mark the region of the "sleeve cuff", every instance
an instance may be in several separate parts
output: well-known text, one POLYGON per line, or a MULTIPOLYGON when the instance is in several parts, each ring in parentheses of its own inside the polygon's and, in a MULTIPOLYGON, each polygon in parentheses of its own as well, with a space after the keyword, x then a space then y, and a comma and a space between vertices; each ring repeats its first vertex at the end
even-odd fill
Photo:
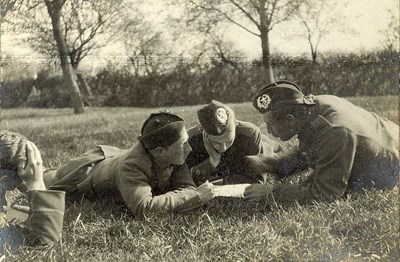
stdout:
POLYGON ((46 209, 56 210, 62 212, 64 212, 65 208, 65 193, 64 191, 52 190, 34 190, 32 191, 28 191, 28 197, 30 205, 30 209, 33 211, 38 211, 46 209))
POLYGON ((29 215, 27 223, 27 227, 29 231, 28 242, 33 245, 42 244, 49 244, 60 240, 62 231, 65 206, 65 192, 53 190, 36 190, 34 191, 29 191, 28 196, 30 208, 29 215))

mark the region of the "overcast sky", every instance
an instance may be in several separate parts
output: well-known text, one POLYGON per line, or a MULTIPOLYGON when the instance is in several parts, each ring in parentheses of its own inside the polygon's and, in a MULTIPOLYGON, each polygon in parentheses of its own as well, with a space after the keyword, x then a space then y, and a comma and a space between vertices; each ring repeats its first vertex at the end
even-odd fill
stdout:
MULTIPOLYGON (((398 0, 351 0, 345 9, 338 5, 339 12, 343 14, 344 23, 348 29, 344 31, 341 27, 334 28, 332 33, 328 35, 320 42, 319 52, 354 52, 374 50, 381 48, 384 38, 381 32, 387 27, 389 20, 388 10, 392 10, 395 14, 399 15, 398 4, 398 0)), ((270 44, 272 53, 283 53, 291 55, 296 55, 309 54, 309 46, 306 40, 296 36, 298 29, 298 25, 287 23, 274 28, 270 36, 271 41, 270 44)), ((249 59, 260 58, 261 54, 260 40, 256 37, 236 27, 232 26, 226 28, 225 34, 227 38, 232 40, 236 48, 244 52, 249 59)), ((3 34, 1 40, 1 46, 2 52, 13 54, 17 56, 24 57, 29 61, 32 57, 35 61, 40 55, 35 54, 25 46, 21 45, 17 45, 19 36, 3 34)), ((102 51, 92 58, 88 57, 85 62, 86 66, 90 66, 94 63, 103 63, 107 58, 114 57, 123 56, 122 48, 117 48, 110 44, 109 48, 102 51)), ((154 12, 154 18, 159 17, 159 10, 165 10, 165 7, 160 5, 160 1, 154 0, 148 0, 149 5, 156 3, 156 6, 151 6, 148 10, 154 12)), ((189 43, 184 43, 183 47, 189 47, 189 43)))
MULTIPOLYGON (((366 50, 372 50, 381 48, 384 38, 380 31, 385 30, 389 22, 388 9, 394 10, 395 14, 399 14, 399 10, 395 7, 399 0, 351 0, 345 9, 338 7, 338 12, 342 13, 344 17, 347 30, 339 27, 334 28, 332 33, 327 35, 321 42, 319 49, 322 52, 356 52, 366 50)), ((293 55, 297 55, 310 52, 308 43, 302 38, 298 37, 294 37, 298 28, 292 23, 286 23, 275 28, 271 32, 271 43, 272 51, 286 53, 293 55)), ((232 34, 239 46, 246 50, 249 55, 253 57, 259 57, 261 53, 259 41, 256 36, 252 36, 241 30, 232 34)))

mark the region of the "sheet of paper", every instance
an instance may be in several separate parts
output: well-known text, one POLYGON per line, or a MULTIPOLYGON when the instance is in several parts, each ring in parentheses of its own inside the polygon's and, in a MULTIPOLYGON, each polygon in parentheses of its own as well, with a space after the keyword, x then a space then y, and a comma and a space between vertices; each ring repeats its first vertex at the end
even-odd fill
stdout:
POLYGON ((215 196, 232 197, 236 197, 243 198, 244 196, 244 191, 246 187, 250 185, 251 184, 237 184, 233 185, 215 185, 214 188, 215 196))

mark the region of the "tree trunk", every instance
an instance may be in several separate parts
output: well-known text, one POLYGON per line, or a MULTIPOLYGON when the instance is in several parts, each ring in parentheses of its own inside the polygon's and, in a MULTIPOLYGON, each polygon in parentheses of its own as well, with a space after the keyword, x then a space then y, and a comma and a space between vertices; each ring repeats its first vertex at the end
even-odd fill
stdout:
POLYGON ((317 64, 317 53, 315 50, 312 54, 312 60, 314 64, 317 64))
POLYGON ((90 87, 87 82, 82 75, 83 74, 77 73, 76 73, 78 85, 80 88, 80 90, 84 90, 82 92, 83 96, 92 96, 92 93, 90 87))
POLYGON ((310 46, 312 58, 313 63, 316 64, 317 62, 317 50, 315 49, 314 48, 313 44, 311 43, 311 39, 309 39, 310 46))
POLYGON ((57 44, 58 51, 60 58, 63 75, 66 83, 71 89, 71 99, 75 114, 84 113, 84 105, 80 93, 79 88, 75 79, 73 70, 69 59, 67 46, 63 37, 60 20, 61 11, 63 4, 59 4, 59 1, 55 1, 51 2, 49 1, 45 1, 49 15, 51 19, 52 24, 53 34, 57 44))
POLYGON ((262 29, 264 30, 260 30, 260 35, 262 50, 262 64, 264 68, 265 76, 264 75, 264 80, 266 83, 270 83, 274 81, 273 69, 272 68, 270 61, 270 56, 269 41, 269 37, 268 33, 269 33, 268 29, 262 29))

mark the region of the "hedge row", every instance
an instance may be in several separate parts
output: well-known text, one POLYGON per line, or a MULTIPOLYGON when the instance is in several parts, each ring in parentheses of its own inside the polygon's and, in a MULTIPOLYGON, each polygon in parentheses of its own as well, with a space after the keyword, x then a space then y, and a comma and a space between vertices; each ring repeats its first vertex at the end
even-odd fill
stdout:
MULTIPOLYGON (((200 66, 190 62, 181 64, 168 73, 143 76, 134 76, 127 68, 115 68, 109 67, 101 71, 95 76, 86 79, 92 91, 92 96, 87 98, 95 106, 124 106, 149 107, 202 104, 214 99, 226 102, 240 102, 249 101, 261 87, 267 84, 264 80, 264 68, 257 62, 232 65, 215 62, 200 66)), ((319 94, 332 94, 343 96, 397 95, 399 91, 399 78, 398 74, 399 58, 399 53, 378 52, 358 55, 354 54, 327 57, 323 57, 317 65, 306 59, 275 56, 272 60, 272 66, 276 79, 287 79, 299 83, 306 93, 319 94)), ((11 83, 2 83, 0 90, 0 107, 16 107, 24 105, 40 107, 65 107, 70 105, 68 88, 62 85, 62 79, 58 77, 48 77, 41 75, 35 80, 23 80, 11 83), (40 99, 25 101, 33 85, 40 91, 40 99)))

